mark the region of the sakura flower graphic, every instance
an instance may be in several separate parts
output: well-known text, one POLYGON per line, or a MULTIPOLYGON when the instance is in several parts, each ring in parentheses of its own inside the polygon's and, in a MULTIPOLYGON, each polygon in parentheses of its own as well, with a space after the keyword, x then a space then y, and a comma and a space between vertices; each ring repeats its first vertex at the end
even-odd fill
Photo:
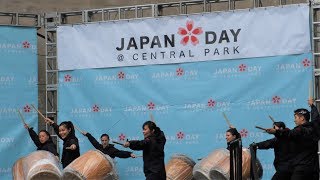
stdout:
POLYGON ((195 45, 199 44, 199 40, 198 40, 197 36, 203 33, 202 28, 200 27, 194 28, 194 22, 191 20, 190 20, 186 22, 186 28, 184 28, 180 27, 178 30, 178 34, 182 36, 184 36, 183 37, 180 42, 183 46, 187 45, 190 40, 191 42, 191 44, 195 46, 195 45))

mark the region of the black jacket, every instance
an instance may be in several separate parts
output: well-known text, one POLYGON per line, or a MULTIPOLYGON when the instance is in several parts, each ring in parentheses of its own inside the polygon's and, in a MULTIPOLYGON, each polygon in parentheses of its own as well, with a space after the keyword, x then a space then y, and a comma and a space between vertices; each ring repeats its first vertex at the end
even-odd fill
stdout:
POLYGON ((41 143, 38 136, 34 130, 32 129, 34 128, 29 128, 28 131, 30 136, 34 143, 37 147, 37 150, 43 150, 48 151, 55 155, 55 156, 59 156, 58 152, 57 154, 57 149, 55 144, 53 142, 51 138, 48 139, 45 143, 41 143))
POLYGON ((74 130, 71 131, 65 139, 62 139, 60 135, 59 134, 59 126, 55 123, 54 122, 51 126, 55 129, 54 130, 58 136, 59 138, 63 140, 63 150, 61 160, 63 167, 64 168, 68 166, 71 162, 80 156, 80 149, 78 140, 76 136, 75 135, 74 130), (77 148, 75 150, 67 149, 65 148, 72 146, 70 145, 75 144, 77 148))
POLYGON ((127 158, 131 157, 131 154, 132 152, 117 150, 119 149, 115 148, 113 144, 109 144, 107 147, 103 148, 102 144, 101 144, 89 133, 86 134, 86 135, 93 146, 98 150, 99 150, 105 154, 109 155, 112 158, 118 157, 121 158, 127 158))
POLYGON ((320 138, 320 116, 318 110, 316 106, 312 104, 311 107, 311 122, 313 126, 314 130, 314 136, 315 140, 319 140, 320 138))
POLYGON ((314 139, 314 132, 312 124, 308 122, 307 122, 303 124, 295 127, 294 129, 290 130, 277 130, 275 136, 278 138, 288 138, 288 139, 292 145, 292 150, 293 156, 294 157, 289 160, 290 166, 291 166, 293 171, 316 171, 317 167, 318 167, 317 156, 318 143, 314 139))
POLYGON ((138 141, 138 140, 133 141, 129 141, 131 150, 143 150, 144 172, 146 177, 151 176, 155 174, 159 175, 157 180, 161 180, 166 177, 164 158, 164 148, 166 141, 166 139, 163 132, 161 130, 158 134, 152 135, 148 137, 143 140, 138 141))
POLYGON ((289 160, 290 160, 295 157, 291 150, 293 147, 288 139, 284 137, 281 138, 274 138, 264 141, 260 142, 256 144, 258 149, 274 149, 274 157, 275 155, 274 163, 273 163, 276 170, 277 171, 283 171, 281 172, 287 171, 290 169, 290 165, 289 160))

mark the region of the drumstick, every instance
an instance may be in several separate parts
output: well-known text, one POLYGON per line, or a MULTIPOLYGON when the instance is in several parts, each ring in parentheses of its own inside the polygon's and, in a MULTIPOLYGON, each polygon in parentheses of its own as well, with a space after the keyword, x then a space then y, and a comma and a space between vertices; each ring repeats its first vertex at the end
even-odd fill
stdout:
POLYGON ((268 129, 264 128, 263 128, 259 126, 255 126, 255 128, 260 129, 266 131, 268 129))
POLYGON ((275 121, 273 117, 269 115, 269 118, 273 121, 271 122, 275 123, 275 121))
POLYGON ((138 157, 143 157, 143 155, 136 155, 135 157, 137 158, 138 157))
POLYGON ((26 125, 26 123, 23 116, 22 115, 20 111, 20 110, 17 109, 18 114, 19 114, 21 119, 24 125, 25 123, 26 125))
POLYGON ((45 116, 36 108, 35 107, 32 103, 31 105, 38 113, 44 120, 45 118, 45 116))
POLYGON ((116 144, 124 146, 124 144, 116 141, 111 141, 115 144, 116 144))
POLYGON ((155 123, 155 121, 153 116, 150 112, 150 120, 155 123))
POLYGON ((309 81, 309 99, 313 99, 312 86, 312 81, 309 81))
POLYGON ((82 134, 83 134, 83 130, 82 132, 74 123, 73 125, 75 128, 76 129, 82 134))
POLYGON ((232 126, 229 120, 224 112, 223 111, 223 115, 229 127, 233 127, 232 126))

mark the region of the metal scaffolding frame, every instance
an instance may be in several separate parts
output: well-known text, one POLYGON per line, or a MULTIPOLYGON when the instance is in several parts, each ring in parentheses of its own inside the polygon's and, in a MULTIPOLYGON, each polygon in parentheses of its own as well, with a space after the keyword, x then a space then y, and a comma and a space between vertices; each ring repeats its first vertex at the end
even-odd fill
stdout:
POLYGON ((0 25, 15 26, 34 27, 41 27, 41 15, 39 14, 24 13, 10 12, 0 12, 0 25))

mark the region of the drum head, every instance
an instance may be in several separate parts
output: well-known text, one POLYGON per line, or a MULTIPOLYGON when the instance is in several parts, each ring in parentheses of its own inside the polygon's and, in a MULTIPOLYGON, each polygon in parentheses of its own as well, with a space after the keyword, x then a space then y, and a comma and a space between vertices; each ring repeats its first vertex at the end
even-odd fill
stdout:
POLYGON ((42 171, 44 172, 38 172, 40 173, 36 174, 29 179, 31 180, 60 180, 61 178, 62 177, 54 172, 46 171, 42 171))
POLYGON ((217 170, 211 170, 210 173, 210 179, 215 180, 228 180, 228 178, 226 178, 226 175, 217 170))

